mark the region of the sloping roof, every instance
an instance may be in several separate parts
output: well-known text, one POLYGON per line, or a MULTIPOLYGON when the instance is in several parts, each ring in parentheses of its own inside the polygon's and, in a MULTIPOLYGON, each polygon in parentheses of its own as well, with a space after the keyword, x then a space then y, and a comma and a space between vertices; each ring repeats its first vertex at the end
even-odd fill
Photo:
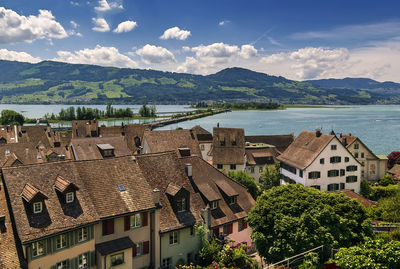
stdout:
POLYGON ((33 144, 28 143, 24 143, 20 143, 6 144, 0 144, 0 165, 3 167, 12 166, 17 159, 21 164, 26 164, 41 163, 44 161, 42 157, 40 149, 36 148, 33 144), (37 156, 40 155, 40 158, 37 156))
POLYGON ((125 157, 86 161, 73 161, 53 162, 23 166, 2 168, 3 178, 8 190, 8 195, 14 216, 18 235, 23 244, 43 237, 91 223, 97 222, 101 219, 155 208, 152 196, 152 191, 134 160, 130 157, 125 157), (49 198, 45 200, 42 214, 34 214, 30 211, 20 194, 22 193, 26 184, 34 186, 49 198), (79 188, 72 204, 65 204, 59 201, 58 193, 54 187, 59 176, 65 179, 79 188), (120 184, 126 188, 122 193, 119 188, 120 184))
POLYGON ((55 188, 61 192, 63 193, 64 192, 70 187, 72 186, 75 190, 77 190, 79 189, 76 185, 60 176, 59 175, 56 179, 55 184, 55 188))
POLYGON ((276 160, 277 156, 279 156, 279 153, 276 147, 261 147, 257 148, 252 148, 250 149, 246 148, 245 153, 246 151, 247 163, 249 165, 258 165, 273 164, 278 161, 276 160))
POLYGON ((43 198, 47 198, 47 196, 42 192, 38 189, 29 183, 26 183, 21 193, 22 198, 26 200, 28 203, 32 201, 35 197, 39 195, 43 197, 43 198))
POLYGON ((198 140, 200 142, 212 142, 213 138, 212 134, 200 126, 198 125, 197 125, 190 129, 195 132, 198 140))
POLYGON ((378 158, 363 142, 357 137, 350 134, 346 135, 344 134, 340 134, 339 137, 340 142, 347 148, 349 148, 354 142, 358 141, 358 143, 362 144, 370 153, 378 159, 378 158))
POLYGON ((132 155, 131 150, 127 147, 127 143, 123 137, 92 137, 90 138, 73 138, 71 141, 71 145, 73 152, 75 160, 85 160, 102 159, 103 157, 98 147, 99 144, 108 144, 114 147, 114 156, 116 157, 123 156, 132 155))
POLYGON ((183 188, 181 187, 180 187, 171 182, 172 183, 169 183, 167 187, 165 192, 170 195, 173 196, 174 196, 183 188))
POLYGON ((185 129, 180 130, 173 130, 151 131, 144 131, 143 141, 146 141, 152 153, 163 152, 174 150, 178 152, 178 148, 190 148, 190 155, 196 155, 201 156, 201 154, 198 141, 193 131, 185 129))
POLYGON ((96 250, 103 256, 120 251, 126 249, 131 248, 135 246, 135 243, 127 236, 125 237, 124 237, 101 243, 95 245, 96 250))
POLYGON ((350 190, 341 190, 337 192, 340 193, 342 193, 351 198, 358 200, 363 206, 367 208, 373 205, 376 205, 376 202, 372 201, 368 199, 367 199, 359 194, 356 193, 350 190))
POLYGON ((162 206, 160 216, 160 228, 161 232, 165 232, 191 226, 198 222, 202 222, 201 213, 201 209, 206 208, 199 194, 195 192, 188 177, 186 176, 184 168, 181 164, 175 151, 170 151, 170 152, 147 154, 135 156, 139 165, 147 181, 153 189, 156 188, 160 190, 160 202, 162 206), (173 192, 171 189, 177 190, 177 188, 183 188, 189 192, 190 198, 190 210, 180 213, 175 213, 166 192, 173 192))
MULTIPOLYGON (((249 211, 255 204, 255 202, 244 186, 231 179, 199 157, 192 156, 190 157, 179 158, 183 167, 187 163, 192 164, 192 176, 193 182, 197 187, 206 185, 218 195, 220 199, 218 203, 219 208, 211 211, 211 226, 214 227, 240 219, 247 217, 249 211), (229 195, 238 195, 237 199, 237 203, 233 205, 229 205, 229 201, 225 200, 224 194, 225 190, 229 195), (217 187, 221 185, 221 189, 217 187)), ((202 192, 201 188, 198 188, 204 198, 207 193, 202 192)), ((206 204, 208 202, 206 199, 202 201, 206 204)))
POLYGON ((54 134, 49 126, 41 125, 37 125, 33 126, 17 126, 18 134, 18 142, 21 143, 28 143, 32 145, 37 146, 41 144, 45 146, 47 148, 49 148, 53 146, 54 134))
POLYGON ((17 142, 16 137, 14 126, 0 126, 0 138, 2 138, 6 140, 7 144, 11 143, 15 143, 17 142))
POLYGON ((263 143, 273 145, 281 152, 285 151, 288 146, 293 142, 295 138, 293 134, 284 134, 282 135, 269 135, 249 136, 245 136, 245 138, 246 142, 255 143, 263 143))
POLYGON ((96 136, 98 135, 98 122, 95 118, 94 120, 73 120, 72 123, 72 136, 73 138, 82 137, 92 137, 92 131, 95 132, 96 136))
POLYGON ((400 175, 400 166, 399 164, 396 164, 387 172, 394 175, 400 175))
POLYGON ((245 146, 244 129, 238 128, 222 128, 215 127, 213 130, 213 146, 212 150, 213 164, 244 164, 245 156, 245 146), (220 145, 223 141, 226 145, 220 145))
POLYGON ((322 134, 318 137, 315 132, 307 131, 302 131, 296 139, 291 144, 281 155, 277 157, 278 160, 286 163, 300 169, 304 169, 310 165, 325 148, 329 144, 331 140, 336 138, 336 135, 326 134, 322 134))
POLYGON ((136 137, 140 139, 140 143, 143 139, 143 135, 145 130, 151 130, 151 126, 147 124, 130 124, 126 125, 107 127, 99 127, 99 135, 102 137, 106 137, 121 136, 125 137, 125 139, 129 148, 132 152, 136 152, 136 151, 140 149, 138 148, 135 142, 136 137))

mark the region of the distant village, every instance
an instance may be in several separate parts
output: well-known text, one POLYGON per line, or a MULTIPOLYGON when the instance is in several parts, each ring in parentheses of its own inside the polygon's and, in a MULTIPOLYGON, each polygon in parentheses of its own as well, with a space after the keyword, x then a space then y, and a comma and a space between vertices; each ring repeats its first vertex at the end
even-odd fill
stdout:
POLYGON ((388 170, 388 157, 371 151, 361 139, 351 134, 323 133, 319 130, 301 132, 297 137, 293 134, 248 136, 243 129, 214 127, 211 133, 199 126, 188 129, 166 130, 152 130, 152 125, 138 124, 103 127, 95 120, 72 120, 72 130, 59 130, 46 125, 22 126, 2 126, 0 132, 0 161, 1 171, 0 206, 0 268, 49 268, 53 269, 76 268, 172 268, 197 262, 202 239, 197 234, 197 225, 201 224, 210 231, 209 235, 233 247, 245 245, 246 253, 250 254, 256 252, 247 218, 249 213, 256 203, 246 186, 229 177, 229 172, 243 171, 259 183, 267 168, 280 164, 280 185, 298 183, 308 187, 331 192, 340 192, 365 204, 373 203, 359 194, 362 180, 376 183, 388 173, 394 176, 400 174, 400 165, 396 164, 388 170))

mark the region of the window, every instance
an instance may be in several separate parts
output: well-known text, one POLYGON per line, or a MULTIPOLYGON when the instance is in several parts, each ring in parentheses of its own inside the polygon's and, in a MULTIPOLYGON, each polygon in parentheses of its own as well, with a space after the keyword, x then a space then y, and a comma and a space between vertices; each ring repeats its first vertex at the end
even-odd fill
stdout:
POLYGON ((42 202, 35 202, 33 205, 33 211, 36 215, 36 213, 41 213, 43 208, 42 202))
POLYGON ((339 170, 329 170, 327 174, 328 177, 335 177, 339 176, 339 170))
POLYGON ((70 192, 66 193, 66 203, 72 203, 74 200, 74 192, 70 192))
POLYGON ((114 219, 109 219, 107 220, 103 220, 102 223, 102 234, 103 236, 111 234, 115 233, 114 232, 114 219))
POLYGON ((236 164, 231 164, 230 167, 231 170, 236 170, 236 164))
POLYGON ((201 151, 204 151, 205 150, 205 146, 203 144, 201 145, 200 146, 201 151))
POLYGON ((320 185, 313 185, 310 187, 320 190, 321 189, 320 185))
POLYGON ((217 209, 218 207, 218 201, 211 201, 211 209, 217 209))
POLYGON ((230 203, 230 205, 238 203, 237 202, 237 196, 231 196, 230 199, 229 205, 230 203))
POLYGON ((232 146, 233 146, 237 145, 236 140, 234 140, 231 142, 232 146))
POLYGON ((310 179, 316 179, 320 178, 320 172, 318 171, 311 171, 313 172, 309 172, 308 177, 310 179))
POLYGON ((364 153, 362 151, 361 156, 361 158, 364 158, 364 153))
POLYGON ((67 260, 63 260, 65 261, 62 261, 56 264, 56 269, 67 269, 67 260))
POLYGON ((83 269, 88 267, 88 255, 89 254, 85 253, 78 256, 78 269, 83 269))
POLYGON ((347 166, 346 169, 346 171, 357 171, 357 166, 355 165, 350 165, 352 166, 347 166))
POLYGON ((230 224, 224 225, 223 228, 223 233, 226 235, 232 234, 233 232, 233 225, 231 222, 230 224))
POLYGON ((217 164, 217 169, 223 169, 223 165, 221 164, 217 164))
POLYGON ((40 256, 44 254, 44 246, 45 242, 43 241, 38 241, 33 243, 32 244, 32 256, 35 257, 40 256))
POLYGON ((89 228, 85 227, 78 230, 78 242, 86 241, 88 238, 88 229, 89 228))
POLYGON ((330 163, 340 163, 341 161, 341 157, 339 156, 332 156, 334 157, 330 157, 330 163))
POLYGON ((324 158, 321 158, 320 160, 320 164, 324 164, 324 158))
POLYGON ((356 153, 354 154, 355 158, 358 158, 358 153, 356 153))
POLYGON ((239 232, 247 228, 247 222, 243 219, 241 220, 239 220, 238 223, 238 232, 239 232))
POLYGON ((138 244, 137 242, 136 249, 136 256, 140 256, 143 255, 143 242, 139 242, 138 244))
POLYGON ((303 175, 303 171, 301 170, 299 170, 299 175, 302 179, 303 175))
POLYGON ((349 162, 349 157, 345 157, 345 162, 349 162))
POLYGON ((352 183, 357 182, 357 176, 347 176, 346 179, 346 183, 352 183))
POLYGON ((142 225, 141 215, 140 214, 137 214, 130 216, 130 227, 131 229, 141 227, 142 225))
POLYGON ((177 244, 178 242, 178 232, 176 231, 174 232, 169 233, 169 243, 170 245, 177 244))
POLYGON ((340 190, 346 189, 345 188, 345 183, 340 183, 340 190))
POLYGON ((220 146, 225 146, 225 140, 221 141, 220 142, 220 146))
POLYGON ((340 172, 340 176, 344 176, 345 174, 345 169, 341 169, 340 172))
POLYGON ((329 184, 328 187, 328 191, 334 191, 339 190, 339 184, 335 183, 333 184, 329 184))
POLYGON ((297 169, 294 167, 282 162, 281 164, 281 168, 286 170, 292 173, 292 174, 296 174, 297 169))
POLYGON ((111 261, 110 266, 113 267, 111 266, 116 266, 124 263, 124 253, 117 253, 119 254, 111 255, 111 261))
POLYGON ((255 170, 254 167, 250 167, 250 173, 254 173, 255 170))
POLYGON ((172 259, 170 258, 165 258, 167 259, 163 259, 162 262, 162 268, 165 269, 170 269, 172 263, 172 259))
POLYGON ((67 237, 66 239, 66 234, 63 234, 56 237, 56 250, 61 249, 66 247, 67 237))
POLYGON ((337 145, 331 145, 331 150, 337 150, 337 145))
POLYGON ((364 174, 365 174, 363 169, 361 172, 361 177, 364 178, 364 174))
POLYGON ((262 173, 263 171, 263 167, 259 167, 259 173, 262 173))
POLYGON ((354 149, 359 149, 359 144, 354 144, 354 149))
POLYGON ((177 210, 178 212, 182 212, 186 211, 186 199, 185 197, 181 197, 177 199, 177 210))

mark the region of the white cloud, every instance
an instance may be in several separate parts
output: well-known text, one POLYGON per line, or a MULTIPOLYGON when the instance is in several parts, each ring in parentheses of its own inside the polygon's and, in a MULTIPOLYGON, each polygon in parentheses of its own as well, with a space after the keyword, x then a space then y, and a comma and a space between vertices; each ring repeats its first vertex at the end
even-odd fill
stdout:
POLYGON ((271 37, 267 37, 268 40, 272 45, 281 46, 281 42, 280 44, 278 41, 271 37))
POLYGON ((112 66, 124 68, 134 68, 138 67, 137 63, 127 56, 120 53, 117 48, 113 47, 104 47, 97 45, 94 49, 90 49, 86 48, 85 49, 73 52, 65 51, 58 51, 57 53, 58 57, 52 60, 71 63, 76 64, 91 64, 105 66, 112 66))
POLYGON ((77 6, 75 7, 80 6, 80 3, 75 1, 74 1, 70 1, 70 4, 73 6, 77 6))
POLYGON ((174 56, 172 52, 171 52, 167 49, 160 46, 156 46, 148 44, 146 44, 146 45, 135 51, 137 55, 141 56, 142 61, 147 64, 160 64, 171 63, 176 61, 174 56))
POLYGON ((228 20, 224 20, 219 22, 219 26, 223 26, 231 22, 228 20))
POLYGON ((9 51, 11 50, 4 49, 0 49, 0 60, 18 61, 21 62, 37 63, 41 61, 41 59, 36 57, 34 57, 29 54, 25 52, 9 51))
POLYGON ((110 31, 110 28, 107 22, 104 18, 92 18, 92 20, 95 25, 92 29, 92 30, 102 32, 106 32, 110 31))
POLYGON ((181 63, 176 69, 176 72, 187 73, 204 73, 205 71, 205 66, 198 61, 198 60, 193 57, 186 57, 185 62, 181 63))
POLYGON ((195 52, 197 57, 202 57, 223 58, 228 58, 234 55, 237 55, 240 51, 239 47, 235 45, 229 45, 221 42, 219 43, 215 43, 206 46, 202 45, 195 47, 191 48, 193 49, 191 50, 195 52))
POLYGON ((164 31, 163 35, 159 37, 161 38, 159 39, 167 40, 165 39, 169 39, 186 40, 191 34, 191 32, 186 30, 182 30, 178 27, 173 27, 164 31))
POLYGON ((71 20, 70 23, 72 28, 76 29, 76 28, 80 25, 75 22, 76 21, 71 20))
POLYGON ((121 22, 113 31, 113 32, 118 33, 128 32, 133 30, 136 26, 137 28, 137 23, 133 21, 123 21, 125 22, 121 22))
POLYGON ((19 14, 10 9, 5 9, 4 7, 0 7, 0 43, 32 42, 38 39, 53 39, 51 38, 61 39, 67 37, 67 33, 60 23, 57 22, 52 14, 50 10, 39 10, 38 16, 31 15, 27 17, 19 14))
POLYGON ((242 45, 241 47, 240 56, 246 59, 253 58, 251 57, 256 57, 258 52, 257 49, 255 49, 253 45, 246 44, 248 45, 242 45))
POLYGON ((99 0, 98 2, 98 6, 95 7, 95 10, 99 12, 105 12, 109 11, 113 9, 123 9, 123 5, 120 3, 116 1, 114 2, 109 2, 106 0, 99 0))

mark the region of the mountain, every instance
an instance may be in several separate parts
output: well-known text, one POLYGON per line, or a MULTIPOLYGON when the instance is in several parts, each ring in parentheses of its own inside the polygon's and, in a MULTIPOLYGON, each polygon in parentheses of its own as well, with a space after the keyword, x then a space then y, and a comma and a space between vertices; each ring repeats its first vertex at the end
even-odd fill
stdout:
POLYGON ((35 64, 7 61, 0 61, 0 103, 7 103, 123 103, 133 103, 140 104, 149 102, 156 103, 192 103, 202 101, 230 101, 234 102, 251 101, 273 101, 283 103, 323 104, 361 104, 394 103, 400 102, 400 91, 395 87, 379 88, 379 82, 372 88, 350 86, 357 83, 342 83, 343 87, 336 86, 330 87, 329 82, 315 81, 301 82, 287 79, 283 77, 273 76, 241 68, 228 68, 207 76, 149 70, 107 67, 46 61, 35 64), (322 83, 329 83, 325 87, 322 83))

